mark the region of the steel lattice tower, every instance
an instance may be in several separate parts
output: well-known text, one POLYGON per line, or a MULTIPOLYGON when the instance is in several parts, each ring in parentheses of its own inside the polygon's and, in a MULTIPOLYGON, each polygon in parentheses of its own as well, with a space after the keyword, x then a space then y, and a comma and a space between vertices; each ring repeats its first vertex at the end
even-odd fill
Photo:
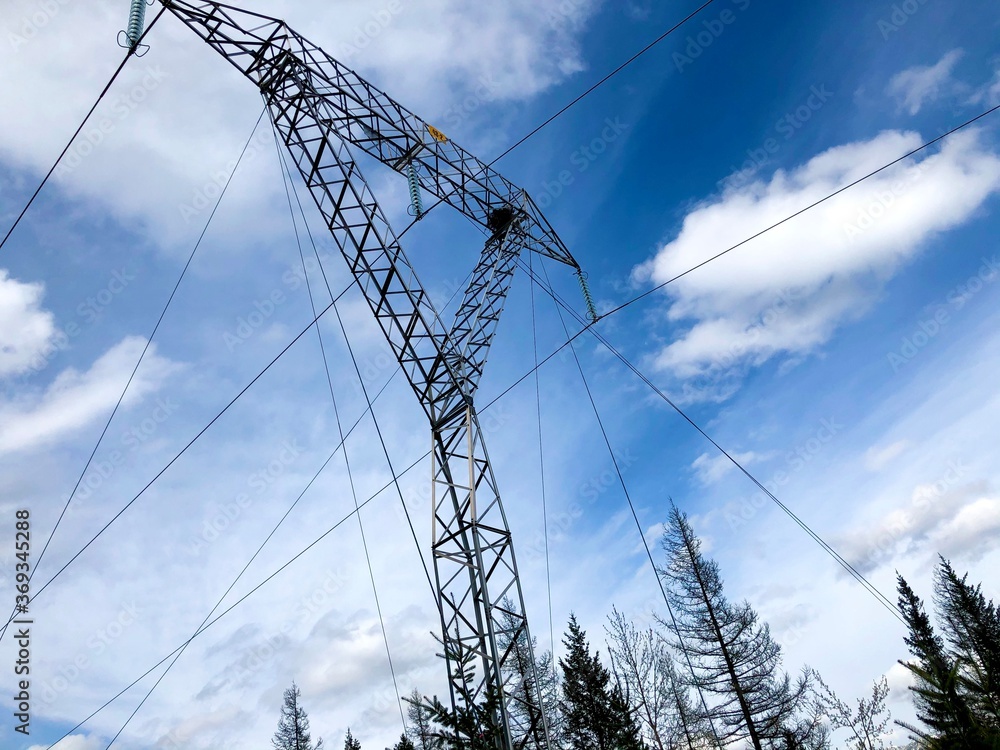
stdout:
POLYGON ((531 642, 511 536, 475 409, 474 397, 520 253, 527 250, 555 259, 580 272, 577 263, 527 193, 277 19, 215 2, 161 0, 162 4, 259 87, 279 133, 429 420, 432 445, 432 556, 453 707, 465 689, 475 702, 497 695, 503 749, 528 746, 546 749, 547 736, 536 676, 532 690, 514 690, 510 674, 524 668, 514 645, 531 642), (484 228, 488 237, 452 326, 446 329, 351 154, 351 147, 363 150, 484 228), (470 687, 466 668, 471 662, 479 667, 470 687))

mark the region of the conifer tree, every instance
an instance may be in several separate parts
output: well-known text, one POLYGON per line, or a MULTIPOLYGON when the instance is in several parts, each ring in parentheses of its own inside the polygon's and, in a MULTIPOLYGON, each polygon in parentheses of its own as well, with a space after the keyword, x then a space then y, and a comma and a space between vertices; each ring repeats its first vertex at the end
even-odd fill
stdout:
POLYGON ((1000 610, 982 594, 980 585, 973 586, 967 582, 967 574, 960 578, 949 562, 942 557, 935 573, 934 591, 938 614, 943 622, 943 630, 948 647, 948 655, 958 667, 963 689, 967 695, 971 708, 980 724, 996 735, 1000 732, 1000 610))
POLYGON ((404 699, 407 703, 407 714, 409 719, 408 736, 417 750, 434 750, 435 746, 434 739, 434 728, 430 712, 425 704, 419 691, 415 688, 408 698, 404 699))
POLYGON ((571 615, 566 636, 563 642, 567 650, 566 656, 559 661, 563 674, 563 693, 562 708, 564 746, 570 750, 642 750, 644 746, 627 697, 617 685, 611 685, 610 674, 601 663, 597 652, 591 654, 585 633, 580 627, 574 615, 571 615))
POLYGON ((971 716, 966 703, 958 691, 958 671, 947 657, 942 639, 937 635, 921 600, 901 575, 897 573, 897 583, 899 608, 908 627, 908 635, 903 639, 915 660, 899 662, 914 675, 915 683, 911 688, 919 721, 931 731, 926 732, 906 724, 900 723, 926 744, 938 738, 955 743, 955 748, 971 748, 969 733, 971 726, 971 716))
POLYGON ((344 750, 361 750, 361 742, 355 738, 351 732, 350 728, 348 728, 345 738, 344 746, 344 750))
POLYGON ((537 655, 537 640, 533 636, 529 645, 527 634, 521 626, 523 621, 511 614, 515 609, 511 601, 505 598, 500 607, 498 647, 502 653, 509 653, 505 663, 503 678, 508 701, 508 711, 512 743, 517 747, 530 735, 536 745, 542 746, 547 731, 550 742, 558 744, 559 729, 558 702, 558 683, 550 651, 537 655))
POLYGON ((408 737, 405 732, 401 734, 400 738, 391 750, 416 750, 415 746, 412 740, 408 737))
POLYGON ((492 685, 487 685, 481 696, 474 693, 476 661, 476 654, 470 650, 463 652, 451 651, 448 643, 438 639, 448 657, 458 662, 462 679, 455 684, 456 698, 454 709, 444 705, 436 696, 432 698, 423 697, 417 692, 405 700, 425 713, 430 722, 429 745, 433 748, 445 747, 449 750, 495 750, 500 745, 504 729, 501 722, 501 697, 492 685))
POLYGON ((809 679, 807 673, 794 684, 780 668, 780 646, 772 639, 767 624, 759 622, 757 613, 745 602, 734 606, 725 596, 718 565, 701 555, 701 545, 684 515, 673 505, 662 544, 667 558, 666 567, 659 571, 677 618, 679 634, 670 630, 675 646, 681 648, 680 639, 691 656, 695 673, 692 681, 706 693, 715 697, 713 717, 721 741, 748 740, 755 750, 773 747, 803 748, 826 747, 826 732, 808 702, 809 679))
POLYGON ((292 686, 284 691, 283 698, 284 702, 282 708, 277 731, 272 739, 272 744, 275 750, 321 750, 324 741, 320 738, 315 745, 311 744, 308 715, 301 706, 301 694, 299 689, 293 681, 292 686))
POLYGON ((904 641, 915 659, 900 663, 913 674, 916 683, 911 686, 918 719, 924 728, 896 722, 910 731, 922 748, 954 750, 997 750, 1000 746, 1000 720, 994 707, 987 675, 996 645, 988 643, 997 609, 978 590, 959 577, 943 558, 936 574, 935 591, 943 616, 947 641, 936 633, 921 600, 901 575, 897 574, 899 606, 908 628, 908 634, 904 641))

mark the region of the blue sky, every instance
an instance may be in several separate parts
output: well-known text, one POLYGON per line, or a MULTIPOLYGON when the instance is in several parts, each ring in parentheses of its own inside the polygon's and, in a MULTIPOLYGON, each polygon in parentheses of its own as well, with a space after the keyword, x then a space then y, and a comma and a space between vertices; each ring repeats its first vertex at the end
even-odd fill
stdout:
MULTIPOLYGON (((994 451, 998 436, 998 133, 995 115, 600 322, 599 330, 721 444, 891 597, 897 569, 925 596, 938 552, 997 596, 1000 497, 994 451)), ((531 193, 587 272, 599 309, 610 309, 1000 102, 997 20, 990 4, 718 1, 501 161, 498 170, 531 193)), ((39 552, 156 322, 156 318, 262 108, 253 87, 170 16, 152 32, 150 54, 130 63, 95 120, 110 123, 103 136, 84 136, 0 254, 0 508, 10 530, 16 508, 29 507, 39 552)), ((338 431, 315 334, 310 331, 35 601, 33 734, 12 747, 46 747, 190 635, 336 445, 338 431)), ((311 315, 273 143, 265 120, 255 137, 87 475, 39 570, 36 585, 49 579, 310 321, 311 315)), ((295 3, 256 1, 246 7, 279 16, 487 161, 695 8, 695 3, 548 1, 479 6, 458 1, 295 3)), ((784 646, 786 669, 811 664, 848 700, 887 673, 897 716, 908 716, 899 624, 706 442, 586 333, 576 346, 648 540, 655 544, 670 496, 686 510, 723 570, 731 597, 751 599, 784 646)), ((114 746, 237 748, 272 736, 284 687, 297 680, 317 734, 339 744, 348 725, 367 748, 389 745, 401 729, 357 522, 351 519, 193 643, 114 746)), ((548 618, 533 379, 526 380, 482 415, 515 540, 533 631, 547 649, 573 609, 603 651, 603 622, 613 605, 640 619, 659 609, 658 590, 572 358, 559 356, 539 371, 554 624, 548 618)), ((0 12, 1 90, 10 108, 0 122, 0 226, 9 226, 116 64, 126 4, 14 1, 0 12)), ((361 512, 400 690, 441 691, 442 676, 427 633, 437 627, 429 591, 395 491, 386 491, 361 512)), ((483 405, 531 367, 533 336, 544 355, 566 340, 556 309, 538 288, 533 334, 530 280, 517 276, 478 397, 483 405)), ((342 454, 336 456, 226 600, 232 602, 354 508, 342 454)), ((404 244, 436 302, 442 307, 473 266, 483 238, 444 206, 407 233, 404 244)), ((410 390, 397 375, 374 406, 397 473, 426 451, 426 427, 410 390)), ((338 305, 367 388, 374 395, 395 369, 364 302, 352 292, 338 305)), ((364 398, 333 313, 321 325, 344 429, 363 415, 364 398)), ((346 444, 359 499, 365 500, 391 478, 371 419, 362 419, 346 444)), ((103 749, 142 697, 133 689, 60 745, 63 750, 103 749)), ((398 232, 408 223, 405 182, 363 159, 366 176, 398 232)), ((423 463, 400 481, 421 542, 429 539, 423 463)), ((584 304, 568 268, 544 264, 558 292, 581 312, 584 304)), ((316 233, 333 288, 347 286, 346 267, 330 241, 316 233)), ((1 592, 13 591, 11 546, 2 551, 1 592)))

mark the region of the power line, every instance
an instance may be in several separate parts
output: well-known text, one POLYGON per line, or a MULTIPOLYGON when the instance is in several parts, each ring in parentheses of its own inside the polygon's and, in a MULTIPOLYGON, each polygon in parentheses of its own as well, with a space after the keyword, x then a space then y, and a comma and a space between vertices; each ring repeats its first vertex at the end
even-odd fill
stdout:
MULTIPOLYGON (((392 479, 367 499, 359 504, 355 510, 350 512, 256 585, 224 611, 198 628, 190 637, 73 727, 47 749, 51 749, 124 694, 166 661, 185 648, 188 644, 215 624, 302 556, 391 486, 399 487, 399 480, 431 455, 431 451, 427 451, 398 474, 392 473, 392 479)), ((340 444, 330 454, 262 543, 251 559, 236 578, 212 611, 215 611, 253 561, 336 454, 343 443, 340 444)), ((401 371, 398 366, 369 403, 368 407, 347 432, 345 439, 351 435, 364 417, 386 389, 397 372, 401 371)), ((479 412, 484 413, 511 389, 507 389, 484 406, 479 412)), ((349 285, 334 298, 338 300, 350 289, 349 285)), ((332 301, 313 323, 317 321, 332 305, 332 301)), ((561 348, 545 359, 542 364, 560 351, 561 348)), ((309 328, 305 328, 295 339, 300 338, 309 328)), ((289 350, 293 340, 282 352, 289 350)), ((173 663, 165 671, 169 670, 173 663)))
POLYGON ((166 7, 162 8, 136 42, 136 46, 129 49, 124 58, 107 83, 86 115, 36 189, 0 242, 1 250, 29 209, 72 145, 118 77, 142 40, 146 36, 166 10, 166 7))
MULTIPOLYGON (((210 619, 281 526, 341 448, 346 452, 346 440, 363 419, 367 412, 363 412, 358 418, 345 435, 341 432, 340 441, 261 543, 206 616, 191 637, 112 699, 116 699, 170 657, 174 657, 123 724, 107 746, 108 750, 134 717, 186 650, 194 638, 214 622, 208 623, 210 619)), ((375 396, 376 400, 388 386, 392 378, 390 377, 375 396)), ((356 513, 359 508, 356 503, 356 513)), ((70 732, 79 727, 81 723, 70 732)))
MULTIPOLYGON (((133 498, 129 501, 78 551, 30 598, 32 602, 76 560, 122 515, 178 460, 219 419, 286 353, 311 329, 333 305, 332 301, 276 355, 273 359, 196 434, 133 498)), ((342 296, 351 287, 347 287, 338 296, 342 296)), ((13 616, 7 621, 9 626, 13 616)))
MULTIPOLYGON (((657 582, 681 649, 692 677, 692 682, 696 689, 717 746, 721 748, 723 744, 717 731, 689 653, 678 625, 677 620, 656 566, 644 532, 626 484, 619 464, 580 361, 574 346, 570 343, 570 350, 583 384, 623 492, 633 518, 655 578, 657 582)), ((568 341, 570 335, 558 301, 555 296, 551 295, 561 324, 568 341)), ((548 283, 548 274, 542 261, 542 268, 548 283)))
MULTIPOLYGON (((536 127, 530 131, 485 165, 487 169, 506 156, 601 86, 619 73, 640 57, 657 45, 715 1, 708 0, 700 6, 668 29, 628 59, 561 108, 536 127)), ((410 230, 417 221, 443 202, 445 198, 440 198, 419 216, 409 223, 397 237, 398 240, 410 230)))
MULTIPOLYGON (((901 614, 895 604, 786 505, 782 502, 769 490, 730 453, 726 450, 633 364, 589 324, 576 334, 578 335, 585 330, 590 333, 659 397, 673 409, 762 491, 825 551, 860 584, 884 607, 902 622, 901 614)), ((583 322, 578 313, 569 306, 549 285, 543 284, 537 281, 559 306, 563 307, 579 321, 583 322)), ((523 262, 519 262, 520 266, 530 273, 534 273, 524 266, 523 262)))
POLYGON ((909 158, 1000 109, 999 104, 972 118, 931 140, 831 193, 730 247, 716 254, 669 279, 634 297, 604 313, 599 317, 604 318, 619 311, 648 296, 698 269, 797 217, 885 170, 909 158))
POLYGON ((619 73, 633 62, 662 41, 714 2, 714 0, 708 0, 693 11, 612 71, 575 98, 492 160, 487 166, 491 166, 522 144, 595 90, 619 73))
MULTIPOLYGON (((138 370, 141 365, 164 318, 200 246, 236 172, 254 136, 264 114, 263 109, 251 133, 238 158, 232 172, 227 179, 205 224, 151 332, 135 365, 103 429, 57 519, 56 523, 48 536, 29 576, 29 582, 39 568, 42 560, 72 501, 108 431, 138 370)), ((15 611, 13 609, 8 622, 0 630, 1 642, 15 611)))
MULTIPOLYGON (((364 526, 359 509, 357 492, 346 445, 344 445, 344 460, 359 528, 363 549, 373 593, 376 610, 381 629, 393 686, 404 732, 406 728, 406 721, 403 710, 394 666, 370 556, 364 526)), ((316 313, 316 306, 307 269, 292 202, 290 189, 291 175, 285 157, 281 150, 274 121, 272 116, 271 124, 289 210, 311 309, 314 317, 316 313)), ((343 443, 344 435, 321 328, 318 324, 316 332, 338 431, 343 443)), ((324 279, 326 275, 301 202, 296 190, 295 196, 303 223, 324 279)), ((374 412, 369 409, 374 422, 374 412)))
MULTIPOLYGON (((173 656, 184 649, 195 639, 209 629, 316 545, 376 498, 403 476, 422 462, 431 454, 429 450, 383 486, 355 509, 349 512, 312 542, 288 560, 217 616, 203 624, 187 639, 119 692, 74 726, 46 749, 51 750, 60 742, 74 732, 137 684, 173 656)), ((295 501, 265 540, 264 545, 276 531, 280 525, 336 454, 341 446, 337 446, 317 471, 295 501)), ((240 575, 249 567, 249 562, 240 575)), ((222 599, 213 610, 221 604, 222 599)), ((263 548, 263 543, 257 552, 263 548)))
MULTIPOLYGON (((532 330, 532 341, 533 361, 535 365, 534 373, 536 416, 538 428, 538 444, 543 531, 546 583, 551 651, 554 657, 556 642, 554 636, 554 622, 552 600, 551 577, 548 528, 547 497, 546 489, 542 427, 540 388, 538 369, 538 353, 535 302, 535 286, 533 282, 530 291, 530 299, 532 330)), ((529 268, 533 262, 533 255, 529 253, 529 268)), ((555 672, 555 662, 553 657, 552 667, 555 672)))

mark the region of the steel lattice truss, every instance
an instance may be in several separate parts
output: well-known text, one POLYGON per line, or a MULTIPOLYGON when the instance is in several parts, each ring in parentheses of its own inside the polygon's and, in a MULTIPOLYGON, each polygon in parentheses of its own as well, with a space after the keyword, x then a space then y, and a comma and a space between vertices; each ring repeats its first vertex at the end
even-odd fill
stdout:
POLYGON ((524 654, 514 646, 531 643, 510 533, 473 402, 520 251, 538 252, 580 270, 576 262, 527 194, 280 21, 216 2, 160 1, 260 88, 280 134, 430 422, 432 441, 432 551, 453 706, 466 689, 479 702, 491 691, 498 693, 504 745, 543 747, 547 742, 535 675, 531 691, 510 684, 511 676, 524 671, 524 654), (446 329, 355 162, 349 147, 359 148, 400 173, 414 172, 422 188, 454 207, 487 230, 487 241, 452 326, 446 329), (463 664, 478 664, 471 686, 463 664))

